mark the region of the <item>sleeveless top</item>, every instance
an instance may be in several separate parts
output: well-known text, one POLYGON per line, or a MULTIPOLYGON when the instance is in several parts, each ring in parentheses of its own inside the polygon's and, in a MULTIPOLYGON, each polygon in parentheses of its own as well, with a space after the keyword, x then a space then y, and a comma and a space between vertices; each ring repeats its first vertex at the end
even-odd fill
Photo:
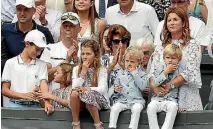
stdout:
POLYGON ((99 20, 97 17, 95 20, 95 32, 91 34, 91 25, 88 25, 82 37, 80 34, 81 33, 78 33, 78 37, 76 38, 78 38, 78 42, 82 42, 87 39, 92 39, 98 42, 99 42, 99 20))
MULTIPOLYGON (((78 47, 81 48, 81 43, 85 41, 85 40, 92 39, 98 42, 99 44, 99 20, 97 17, 95 20, 95 32, 91 34, 91 25, 88 25, 82 37, 79 32, 77 38, 78 40, 78 47)), ((80 57, 81 53, 81 49, 79 49, 78 52, 78 57, 80 57)))

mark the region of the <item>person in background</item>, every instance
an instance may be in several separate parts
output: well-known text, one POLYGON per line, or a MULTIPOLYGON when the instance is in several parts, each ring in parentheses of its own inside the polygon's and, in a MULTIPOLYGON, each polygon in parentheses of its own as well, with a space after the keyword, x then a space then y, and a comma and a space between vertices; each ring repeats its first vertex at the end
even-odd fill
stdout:
POLYGON ((126 51, 124 57, 125 62, 124 64, 125 68, 118 71, 118 75, 115 80, 114 86, 112 86, 109 90, 110 97, 116 97, 116 99, 115 104, 112 105, 110 113, 109 126, 109 128, 117 128, 117 123, 118 117, 120 112, 125 110, 130 109, 132 113, 131 114, 131 118, 129 126, 130 129, 138 129, 138 124, 140 116, 140 114, 142 110, 145 106, 145 101, 142 96, 141 92, 146 88, 144 87, 148 87, 148 77, 146 73, 141 69, 140 64, 141 60, 143 57, 143 55, 140 49, 130 46, 126 51))
MULTIPOLYGON (((106 21, 104 19, 100 19, 100 18, 97 13, 95 7, 94 0, 74 0, 73 6, 74 12, 78 14, 80 18, 80 23, 81 31, 78 33, 79 49, 82 41, 89 39, 92 39, 100 43, 101 48, 103 48, 103 32, 106 25, 106 21)), ((80 51, 79 51, 78 55, 80 55, 80 51)))
MULTIPOLYGON (((48 79, 47 72, 47 68, 45 62, 41 61, 41 60, 36 58, 46 46, 46 39, 43 33, 37 30, 31 30, 26 36, 24 40, 25 46, 25 47, 21 54, 8 60, 7 60, 2 76, 2 94, 10 98, 10 102, 8 103, 8 107, 40 107, 40 105, 38 101, 38 96, 39 88, 41 92, 48 92, 48 88, 47 79, 48 79)), ((45 111, 47 114, 51 114, 54 110, 53 106, 50 104, 48 99, 44 99, 45 107, 45 111)))
MULTIPOLYGON (((152 59, 152 55, 154 51, 154 46, 153 42, 148 39, 144 38, 140 38, 140 40, 139 38, 133 46, 138 47, 136 48, 140 48, 143 53, 144 56, 143 56, 141 64, 142 66, 143 71, 147 73, 148 75, 150 70, 152 59)), ((148 102, 151 98, 151 93, 149 96, 150 91, 150 87, 149 86, 145 88, 142 93, 144 98, 146 100, 147 104, 148 102)))
POLYGON ((108 54, 110 54, 110 49, 107 45, 107 39, 109 31, 110 25, 107 25, 104 30, 103 35, 103 53, 101 53, 101 55, 108 54))
POLYGON ((134 45, 135 46, 139 48, 140 48, 144 55, 142 61, 142 66, 143 70, 147 73, 149 73, 150 68, 150 64, 152 61, 152 54, 154 51, 154 46, 153 41, 152 43, 149 39, 141 38, 139 39, 138 39, 134 45))
POLYGON ((157 14, 159 21, 162 21, 164 19, 164 15, 167 10, 171 5, 171 0, 138 0, 139 2, 143 2, 143 3, 151 5, 155 10, 157 14))
MULTIPOLYGON (((72 59, 68 60, 72 63, 77 64, 78 60, 77 54, 78 52, 78 46, 77 37, 78 31, 79 33, 81 29, 80 26, 80 21, 79 17, 76 13, 70 12, 66 12, 61 16, 62 32, 62 39, 60 42, 53 44, 47 46, 49 47, 45 49, 40 59, 46 62, 48 66, 48 81, 50 82, 49 85, 49 90, 52 91, 60 87, 60 84, 55 82, 54 81, 54 74, 57 70, 57 66, 61 63, 65 61, 66 61, 67 57, 69 57, 72 59)), ((68 74, 69 79, 68 80, 67 85, 70 85, 71 79, 71 75, 69 76, 68 74)))
MULTIPOLYGON (((188 16, 189 23, 190 35, 191 37, 198 41, 197 43, 202 46, 202 51, 205 49, 203 48, 207 46, 207 42, 203 42, 204 38, 205 40, 206 34, 205 36, 206 32, 206 28, 205 23, 198 19, 192 16, 188 16)), ((161 21, 158 25, 155 35, 154 45, 156 46, 157 45, 162 45, 162 41, 161 39, 165 38, 161 36, 164 36, 162 35, 161 34, 163 29, 163 25, 165 21, 164 19, 163 21, 161 21)), ((171 7, 181 8, 182 9, 187 13, 189 4, 190 4, 190 1, 188 0, 171 0, 171 3, 172 1, 171 7)))
POLYGON ((1 0, 1 25, 3 25, 4 23, 8 24, 6 23, 11 23, 14 17, 16 10, 15 4, 16 0, 1 0))
POLYGON ((102 123, 100 120, 98 111, 102 109, 109 109, 109 99, 107 93, 108 89, 107 80, 107 71, 105 67, 101 66, 100 61, 100 45, 94 40, 85 40, 81 45, 81 63, 73 69, 73 77, 72 75, 73 80, 72 84, 71 103, 73 125, 73 129, 80 129, 80 122, 79 113, 81 109, 82 108, 86 108, 90 113, 94 121, 94 125, 96 129, 103 129, 102 123))
POLYGON ((138 38, 142 37, 147 38, 153 40, 154 38, 155 32, 157 28, 159 21, 157 17, 157 15, 154 9, 154 8, 149 5, 133 0, 127 0, 125 1, 121 0, 117 0, 118 2, 118 4, 110 7, 106 10, 106 15, 105 17, 107 21, 107 24, 113 25, 114 24, 118 24, 122 25, 131 33, 132 37, 130 45, 132 45, 138 38))
MULTIPOLYGON (((61 24, 60 19, 62 14, 58 11, 51 9, 47 8, 46 5, 46 0, 35 0, 36 10, 35 14, 33 15, 33 19, 37 24, 45 27, 49 29, 53 37, 54 41, 54 42, 58 42, 59 40, 60 34, 60 30, 61 24)), ((16 14, 12 22, 14 23, 17 22, 17 16, 16 14)))
POLYGON ((208 10, 205 4, 205 1, 203 0, 190 0, 190 5, 188 7, 188 11, 189 15, 197 18, 201 20, 205 23, 207 23, 208 15, 208 10))

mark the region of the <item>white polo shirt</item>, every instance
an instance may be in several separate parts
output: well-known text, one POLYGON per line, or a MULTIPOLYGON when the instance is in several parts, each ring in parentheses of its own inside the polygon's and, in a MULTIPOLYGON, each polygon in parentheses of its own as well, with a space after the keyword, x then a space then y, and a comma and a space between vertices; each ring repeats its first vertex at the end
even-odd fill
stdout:
MULTIPOLYGON (((65 61, 67 54, 68 48, 61 42, 59 42, 55 44, 49 44, 47 48, 46 47, 42 54, 40 58, 42 60, 48 63, 52 64, 52 67, 55 67, 62 62, 65 61)), ((60 86, 60 84, 53 81, 52 80, 49 84, 49 90, 52 91, 55 89, 59 88, 60 86)))
MULTIPOLYGON (((201 45, 206 46, 209 44, 205 42, 202 42, 206 36, 206 28, 205 23, 198 19, 192 16, 190 16, 189 19, 190 34, 192 38, 193 38, 201 45)), ((164 23, 164 19, 163 21, 161 21, 158 25, 155 35, 154 45, 161 45, 162 43, 161 39, 160 38, 161 33, 163 28, 164 23)))
POLYGON ((115 5, 110 7, 106 10, 106 14, 105 17, 107 21, 107 24, 111 24, 109 25, 115 24, 119 24, 124 26, 131 34, 131 38, 130 45, 136 42, 136 40, 143 37, 143 38, 147 38, 151 40, 154 40, 155 31, 156 31, 159 21, 156 13, 154 9, 154 8, 147 4, 137 2, 135 0, 132 8, 128 14, 123 14, 121 10, 120 9, 120 5, 118 4, 115 5))
MULTIPOLYGON (((48 75, 46 63, 42 61, 39 59, 34 59, 29 63, 31 64, 25 64, 22 59, 20 55, 17 56, 12 58, 8 60, 7 61, 4 68, 2 76, 2 82, 10 82, 11 84, 10 90, 20 93, 26 93, 31 92, 35 87, 40 85, 40 81, 43 80, 48 80, 48 75)), ((5 102, 7 101, 5 97, 4 99, 5 103, 4 106, 8 105, 5 102)))

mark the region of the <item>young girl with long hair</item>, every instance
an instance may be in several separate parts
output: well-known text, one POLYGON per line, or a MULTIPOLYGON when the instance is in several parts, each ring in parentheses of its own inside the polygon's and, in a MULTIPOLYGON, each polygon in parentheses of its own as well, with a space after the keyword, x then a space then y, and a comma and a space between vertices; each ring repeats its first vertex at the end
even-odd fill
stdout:
POLYGON ((107 78, 107 72, 106 68, 100 65, 100 47, 98 43, 96 41, 92 40, 85 40, 81 45, 81 63, 73 69, 73 77, 71 99, 71 105, 73 120, 73 125, 74 129, 80 129, 80 124, 79 113, 81 108, 87 108, 91 115, 94 121, 95 128, 98 129, 102 129, 103 127, 99 117, 99 113, 98 110, 105 109, 109 109, 109 102, 107 93, 108 89, 107 78))

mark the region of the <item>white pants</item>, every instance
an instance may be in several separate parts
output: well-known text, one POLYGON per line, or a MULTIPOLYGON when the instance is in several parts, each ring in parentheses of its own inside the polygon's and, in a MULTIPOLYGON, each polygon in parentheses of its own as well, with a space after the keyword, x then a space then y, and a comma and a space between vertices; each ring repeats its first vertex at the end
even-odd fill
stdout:
POLYGON ((166 115, 164 123, 161 129, 172 129, 174 124, 175 119, 177 114, 178 107, 176 102, 170 101, 162 101, 160 102, 156 100, 152 100, 148 105, 147 109, 147 113, 149 122, 149 128, 152 129, 159 129, 159 127, 157 119, 157 113, 163 111, 167 112, 166 113, 166 115))
POLYGON ((128 109, 131 109, 131 120, 129 126, 129 128, 133 129, 137 129, 138 128, 138 124, 140 116, 140 112, 142 111, 143 107, 143 105, 139 103, 136 103, 132 105, 128 104, 117 103, 115 104, 111 107, 110 117, 109 128, 114 128, 118 127, 116 126, 118 118, 120 112, 128 109))

